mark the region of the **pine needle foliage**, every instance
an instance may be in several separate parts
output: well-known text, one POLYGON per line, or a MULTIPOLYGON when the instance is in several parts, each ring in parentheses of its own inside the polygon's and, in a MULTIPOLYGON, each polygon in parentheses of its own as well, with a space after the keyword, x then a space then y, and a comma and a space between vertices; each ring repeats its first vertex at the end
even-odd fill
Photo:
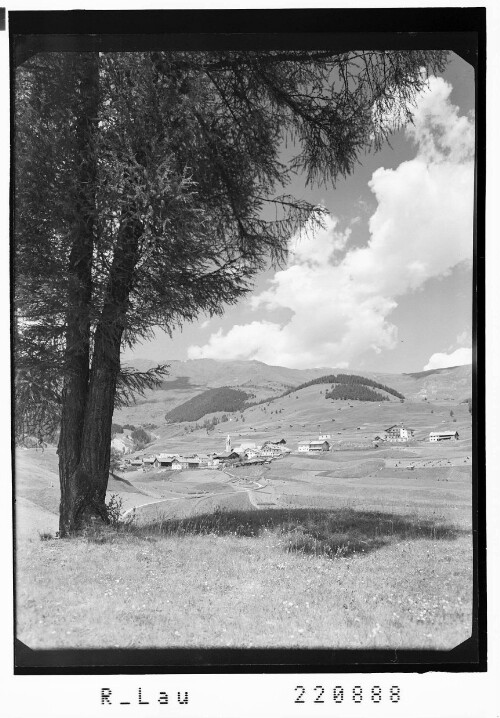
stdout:
POLYGON ((79 505, 102 503, 109 466, 109 444, 113 406, 162 380, 166 366, 144 374, 120 370, 120 350, 152 336, 157 327, 170 333, 201 315, 219 315, 251 290, 254 277, 270 263, 275 267, 285 264, 290 236, 305 226, 311 231, 322 225, 325 210, 291 194, 287 188, 298 173, 307 184, 331 184, 350 173, 363 152, 380 147, 392 131, 411 119, 412 101, 425 86, 427 73, 443 71, 447 53, 436 51, 289 51, 235 52, 161 51, 122 53, 38 53, 18 67, 15 74, 14 197, 14 271, 15 367, 18 380, 16 428, 35 422, 40 436, 53 429, 46 420, 49 414, 60 422, 61 482, 77 481, 87 486, 79 505), (283 162, 284 146, 293 157, 283 162))

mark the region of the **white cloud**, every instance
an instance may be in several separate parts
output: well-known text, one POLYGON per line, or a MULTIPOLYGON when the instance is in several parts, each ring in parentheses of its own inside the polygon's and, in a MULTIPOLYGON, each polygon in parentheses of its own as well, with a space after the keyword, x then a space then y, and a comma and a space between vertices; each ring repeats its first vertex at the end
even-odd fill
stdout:
POLYGON ((428 362, 424 367, 424 371, 442 368, 458 366, 470 364, 472 363, 472 348, 462 347, 449 354, 443 353, 436 353, 431 356, 428 362))
POLYGON ((287 268, 275 274, 269 289, 252 298, 251 307, 270 310, 287 308, 294 314, 284 326, 270 321, 258 321, 235 326, 225 334, 220 331, 211 335, 207 344, 188 348, 189 358, 254 358, 270 363, 296 367, 320 366, 345 367, 368 349, 378 352, 393 348, 397 342, 397 329, 388 319, 399 297, 421 288, 429 278, 448 275, 458 263, 470 261, 472 252, 473 186, 473 126, 470 119, 461 117, 448 100, 452 87, 442 79, 430 78, 428 91, 422 95, 415 111, 414 124, 406 132, 417 145, 416 157, 393 170, 380 168, 373 173, 369 186, 377 201, 377 208, 369 219, 370 240, 365 247, 348 249, 350 230, 340 231, 336 217, 330 217, 325 229, 313 234, 303 232, 291 240, 292 253, 287 268))
MULTIPOLYGON (((470 345, 472 341, 471 335, 471 331, 467 329, 457 335, 456 341, 456 345, 459 346, 470 345)), ((452 348, 454 347, 450 347, 450 349, 452 348)))

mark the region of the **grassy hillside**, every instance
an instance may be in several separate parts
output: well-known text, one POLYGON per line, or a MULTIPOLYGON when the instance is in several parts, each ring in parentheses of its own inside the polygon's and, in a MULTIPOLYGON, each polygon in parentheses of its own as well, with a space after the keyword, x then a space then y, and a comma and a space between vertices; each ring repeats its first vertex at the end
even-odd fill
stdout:
MULTIPOLYGON (((138 399, 137 403, 130 407, 123 407, 115 410, 114 419, 117 423, 145 424, 149 421, 157 423, 163 419, 166 413, 206 390, 226 386, 238 388, 260 399, 281 393, 288 388, 325 373, 323 369, 298 370, 281 367, 270 366, 258 361, 220 361, 204 359, 183 361, 172 360, 163 362, 169 365, 169 375, 158 389, 146 391, 145 396, 138 399)), ((133 366, 142 371, 152 368, 157 363, 146 359, 139 359, 133 362, 133 366)))
POLYGON ((220 423, 212 430, 208 431, 195 423, 164 425, 155 430, 157 438, 149 451, 193 452, 224 451, 226 435, 230 433, 234 447, 241 441, 253 441, 259 444, 265 441, 285 439, 289 448, 296 449, 299 440, 317 438, 319 434, 330 434, 334 448, 360 443, 370 448, 372 438, 390 426, 403 422, 405 426, 414 429, 417 441, 427 441, 429 433, 441 429, 453 429, 460 433, 460 446, 471 447, 471 418, 467 405, 451 401, 406 401, 402 403, 397 400, 377 402, 340 401, 325 399, 325 393, 330 386, 318 385, 305 388, 267 402, 246 409, 243 413, 228 414, 228 421, 220 423))
MULTIPOLYGON (((255 395, 255 402, 278 395, 326 375, 338 372, 333 369, 323 368, 300 370, 271 366, 255 361, 219 361, 205 359, 182 362, 170 361, 170 374, 159 389, 150 391, 133 406, 115 410, 114 421, 121 424, 128 423, 143 425, 147 423, 162 424, 166 414, 182 404, 209 389, 227 386, 255 395)), ((342 374, 362 374, 368 379, 401 393, 408 401, 462 401, 471 395, 471 365, 411 374, 389 374, 351 371, 343 369, 342 374)), ((144 370, 155 364, 148 360, 137 361, 138 368, 144 370)))
POLYGON ((390 387, 381 384, 365 377, 354 375, 340 374, 336 375, 327 375, 312 379, 294 388, 288 389, 275 397, 268 397, 260 401, 251 401, 253 397, 242 391, 225 386, 217 389, 211 389, 195 396, 167 413, 164 418, 168 423, 183 422, 196 422, 207 414, 241 412, 260 404, 275 403, 277 399, 296 393, 311 386, 324 385, 331 385, 331 390, 325 393, 325 398, 344 400, 369 401, 385 401, 394 397, 404 399, 403 395, 390 387))

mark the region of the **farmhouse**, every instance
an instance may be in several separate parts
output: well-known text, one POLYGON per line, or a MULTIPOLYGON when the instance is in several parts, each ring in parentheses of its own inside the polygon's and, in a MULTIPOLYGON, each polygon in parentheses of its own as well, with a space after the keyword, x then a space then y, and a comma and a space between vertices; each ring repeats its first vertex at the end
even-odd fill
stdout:
POLYGON ((325 452, 330 450, 330 445, 328 441, 324 440, 313 440, 309 441, 305 441, 299 442, 298 447, 298 452, 305 452, 312 453, 325 452))
POLYGON ((184 456, 180 456, 179 459, 182 469, 196 469, 200 467, 200 459, 193 456, 186 457, 184 456))
POLYGON ((222 452, 214 456, 214 460, 219 460, 220 463, 233 462, 240 459, 240 455, 235 451, 228 452, 222 452))
POLYGON ((385 430, 385 437, 386 441, 393 442, 406 442, 413 438, 415 431, 412 429, 406 428, 402 425, 394 425, 385 430))
POLYGON ((431 432, 429 436, 429 441, 434 442, 452 440, 458 440, 459 436, 458 431, 452 431, 446 430, 448 431, 443 431, 431 432))
POLYGON ((331 438, 331 434, 320 434, 318 438, 318 439, 322 441, 326 440, 330 440, 331 438))
POLYGON ((259 452, 254 448, 247 448, 244 452, 244 456, 248 459, 246 460, 251 460, 259 456, 259 452))
POLYGON ((168 468, 173 468, 172 465, 173 461, 179 456, 177 455, 164 454, 160 454, 156 456, 154 464, 155 468, 161 468, 159 467, 168 468))
POLYGON ((205 467, 207 467, 212 464, 212 458, 209 456, 205 454, 197 454, 193 455, 199 460, 199 464, 200 468, 205 467))

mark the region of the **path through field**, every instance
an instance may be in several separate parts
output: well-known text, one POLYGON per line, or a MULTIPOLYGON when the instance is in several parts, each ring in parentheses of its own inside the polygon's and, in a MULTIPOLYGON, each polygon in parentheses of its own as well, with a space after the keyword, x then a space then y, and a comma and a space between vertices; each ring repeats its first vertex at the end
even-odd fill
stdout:
POLYGON ((170 518, 177 516, 177 512, 173 513, 164 509, 176 508, 167 505, 171 502, 181 502, 179 516, 193 515, 201 511, 210 510, 206 505, 225 498, 238 495, 246 495, 251 506, 257 509, 261 507, 262 503, 258 503, 255 498, 254 493, 264 490, 267 484, 256 481, 251 477, 241 474, 237 476, 226 469, 218 473, 216 477, 220 480, 222 491, 205 491, 202 496, 198 493, 185 492, 173 497, 159 499, 130 508, 123 514, 125 519, 135 508, 135 515, 138 521, 151 518, 151 511, 143 511, 148 507, 154 506, 157 515, 166 515, 170 518), (241 486, 245 482, 249 482, 252 486, 241 486), (229 490, 225 489, 230 486, 229 490))

